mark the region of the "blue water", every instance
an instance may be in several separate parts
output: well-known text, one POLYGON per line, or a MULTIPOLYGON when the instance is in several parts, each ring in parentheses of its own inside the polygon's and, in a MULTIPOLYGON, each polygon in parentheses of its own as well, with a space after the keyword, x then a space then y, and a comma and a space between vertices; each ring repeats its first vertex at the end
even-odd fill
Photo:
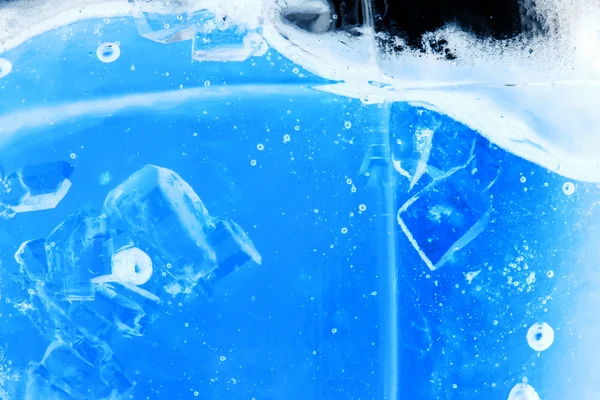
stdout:
MULTIPOLYGON (((13 63, 13 73, 0 80, 0 159, 6 173, 48 162, 68 162, 73 168, 70 189, 54 209, 23 212, 0 222, 1 275, 0 332, 3 396, 17 399, 92 398, 117 387, 116 399, 506 399, 512 387, 525 378, 544 399, 582 398, 600 387, 597 376, 583 372, 593 363, 574 338, 586 334, 593 313, 575 310, 597 292, 593 283, 598 271, 592 246, 586 242, 597 221, 594 207, 598 187, 576 182, 574 194, 564 194, 565 179, 499 149, 473 131, 447 117, 405 104, 366 105, 358 101, 316 91, 310 87, 324 82, 273 52, 237 63, 190 63, 190 41, 162 45, 140 37, 132 20, 84 22, 44 34, 3 55, 13 63), (212 217, 228 218, 241 226, 263 259, 261 265, 249 261, 214 284, 209 294, 170 294, 156 281, 167 268, 160 249, 133 237, 150 254, 155 251, 153 278, 142 286, 161 299, 158 308, 139 300, 150 319, 138 337, 114 328, 116 311, 110 306, 98 306, 96 321, 64 320, 49 312, 37 320, 52 327, 45 336, 16 305, 27 291, 18 277, 24 276, 13 256, 23 241, 45 238, 71 214, 93 210, 110 215, 103 207, 107 194, 149 163, 174 172, 192 187, 212 217), (548 322, 555 330, 555 344, 539 355, 529 347, 524 335, 534 322, 548 322), (420 161, 416 134, 424 129, 433 131, 427 163, 429 170, 413 183, 393 167, 397 160, 414 176, 420 161), (94 51, 103 41, 119 41, 122 54, 114 64, 100 64, 94 51), (81 356, 76 360, 65 350, 42 360, 57 335, 81 356), (93 353, 107 346, 114 355, 110 362, 94 360, 93 353), (27 384, 38 374, 47 382, 43 391, 27 384), (117 370, 104 380, 96 371, 106 364, 117 370), (97 342, 82 350, 80 329, 97 342), (431 270, 414 243, 438 268, 431 270), (98 320, 111 326, 108 334, 99 331, 98 320), (412 244, 398 220, 412 235, 412 244)), ((41 313, 50 303, 65 311, 98 301, 65 299, 63 290, 37 306, 41 313)))

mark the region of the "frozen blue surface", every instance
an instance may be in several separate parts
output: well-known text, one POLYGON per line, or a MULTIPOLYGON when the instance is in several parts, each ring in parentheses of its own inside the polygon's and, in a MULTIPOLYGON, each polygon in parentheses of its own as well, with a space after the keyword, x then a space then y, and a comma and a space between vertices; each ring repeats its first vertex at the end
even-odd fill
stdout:
POLYGON ((3 55, 13 63, 13 72, 0 80, 0 160, 6 172, 0 201, 14 210, 0 218, 2 393, 5 398, 50 399, 136 398, 140 399, 506 399, 511 389, 526 377, 542 398, 580 398, 598 385, 598 376, 582 372, 593 363, 576 345, 569 353, 569 338, 586 334, 589 320, 585 312, 573 313, 575 305, 595 296, 589 282, 598 272, 597 261, 580 268, 580 259, 595 257, 581 238, 595 228, 596 185, 575 183, 575 193, 563 188, 567 180, 509 154, 448 117, 405 104, 366 105, 361 102, 316 91, 311 86, 324 83, 273 52, 241 62, 190 62, 190 42, 155 43, 140 36, 132 20, 84 22, 44 34, 3 55), (541 320, 555 328, 556 344, 539 355, 526 344, 526 328, 541 320), (26 192, 54 196, 66 179, 70 184, 54 206, 23 207, 26 192), (107 65, 96 58, 98 44, 120 41, 121 58, 107 65), (148 280, 148 258, 153 262, 148 280))

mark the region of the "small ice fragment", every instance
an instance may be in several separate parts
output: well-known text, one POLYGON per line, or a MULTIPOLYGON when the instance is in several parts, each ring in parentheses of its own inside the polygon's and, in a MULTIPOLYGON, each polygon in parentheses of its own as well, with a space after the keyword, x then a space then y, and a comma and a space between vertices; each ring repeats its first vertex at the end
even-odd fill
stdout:
POLYGON ((552 327, 545 322, 539 322, 532 325, 529 329, 526 336, 529 346, 534 350, 539 352, 547 350, 553 343, 554 339, 554 331, 552 327))
POLYGON ((106 217, 96 212, 89 212, 72 214, 52 232, 46 240, 48 262, 53 284, 57 293, 70 301, 77 300, 94 300, 94 289, 90 280, 94 277, 100 275, 107 275, 111 270, 112 240, 107 229, 106 217))
POLYGON ((4 204, 4 209, 0 214, 3 218, 9 218, 18 213, 50 209, 55 208, 58 204, 66 195, 72 183, 68 180, 74 168, 69 164, 60 160, 59 162, 52 162, 24 167, 6 176, 3 182, 3 190, 0 194, 0 203, 4 204))
POLYGON ((508 400, 540 400, 539 396, 533 387, 525 383, 517 383, 511 390, 508 397, 508 400))
POLYGON ((240 26, 234 26, 225 21, 220 21, 214 18, 202 24, 196 25, 196 32, 193 38, 192 45, 192 59, 200 61, 243 61, 252 56, 261 56, 266 52, 268 47, 262 36, 257 32, 252 30, 248 30, 240 26))
POLYGON ((96 53, 97 57, 101 62, 106 63, 111 63, 117 60, 120 56, 120 47, 117 43, 107 42, 100 45, 97 49, 96 53))
POLYGON ((220 218, 212 218, 216 225, 215 231, 210 234, 209 241, 215 252, 217 257, 216 263, 207 280, 213 283, 230 274, 248 262, 251 261, 259 265, 262 263, 262 258, 245 232, 238 224, 231 220, 220 218))
POLYGON ((26 274, 29 280, 33 282, 40 281, 46 281, 48 277, 48 265, 46 256, 45 243, 45 239, 37 239, 28 241, 22 243, 14 256, 15 260, 21 265, 21 272, 26 274))
POLYGON ((202 276, 207 275, 216 260, 216 255, 206 236, 216 228, 213 221, 201 200, 188 183, 172 170, 151 165, 146 165, 131 176, 108 194, 103 206, 109 219, 115 228, 119 228, 138 241, 151 248, 167 262, 172 264, 171 274, 178 278, 194 282, 202 276))
POLYGON ((471 284, 473 279, 480 274, 481 270, 476 270, 478 271, 470 271, 464 274, 468 284, 471 284))
POLYGON ((99 177, 99 184, 105 186, 103 185, 107 185, 112 179, 112 178, 111 174, 107 171, 103 172, 102 172, 99 177))
POLYGON ((12 63, 4 58, 0 58, 0 79, 3 78, 9 74, 12 70, 12 63))
POLYGON ((141 285, 147 282, 152 275, 153 271, 152 262, 149 256, 139 248, 132 247, 130 248, 122 249, 112 255, 112 274, 117 280, 135 285, 141 285))

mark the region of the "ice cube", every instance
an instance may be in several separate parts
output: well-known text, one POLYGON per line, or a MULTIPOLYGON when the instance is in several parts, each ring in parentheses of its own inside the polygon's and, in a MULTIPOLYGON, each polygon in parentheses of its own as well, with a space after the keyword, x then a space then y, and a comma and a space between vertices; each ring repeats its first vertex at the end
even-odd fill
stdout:
POLYGON ((71 185, 69 178, 73 170, 71 164, 61 161, 28 166, 22 168, 9 174, 3 181, 3 191, 0 195, 0 202, 4 206, 0 213, 3 218, 11 218, 14 214, 18 213, 50 209, 55 208, 58 204, 66 195, 71 185))
POLYGON ((167 15, 143 12, 140 18, 136 18, 136 24, 140 35, 145 38, 163 44, 183 41, 192 40, 195 32, 195 26, 201 18, 201 15, 190 14, 186 12, 179 13, 175 12, 167 15))
POLYGON ((408 200, 398 211, 397 219, 402 230, 428 267, 432 270, 439 268, 450 260, 454 254, 478 236, 486 228, 490 214, 489 196, 485 194, 479 184, 473 184, 471 172, 465 168, 442 180, 434 182, 408 200))
POLYGON ((229 219, 219 218, 212 218, 217 228, 209 235, 209 241, 216 253, 217 259, 215 267, 206 280, 213 283, 230 274, 245 264, 251 261, 260 265, 263 259, 246 233, 237 223, 229 219))
POLYGON ((192 59, 200 61, 243 61, 252 56, 260 56, 264 54, 268 47, 263 38, 258 32, 251 30, 247 30, 243 27, 221 22, 214 19, 203 24, 198 25, 192 42, 192 59))
POLYGON ((24 242, 23 242, 17 251, 14 256, 15 260, 20 264, 22 273, 26 274, 29 280, 33 282, 38 281, 46 281, 48 278, 48 265, 46 256, 45 243, 45 239, 36 239, 24 242))
POLYGON ((208 234, 215 230, 215 225, 201 200, 188 183, 172 170, 151 165, 146 165, 109 193, 104 203, 104 209, 112 225, 125 232, 136 241, 137 247, 144 248, 149 247, 167 263, 171 264, 170 274, 177 279, 193 282, 208 274, 216 261, 215 251, 208 241, 208 234))
POLYGON ((76 398, 89 399, 106 398, 115 392, 121 395, 127 393, 133 386, 123 374, 120 367, 114 359, 112 351, 104 341, 91 337, 78 340, 70 343, 60 339, 53 341, 47 349, 41 364, 47 372, 48 381, 54 386, 76 398))
POLYGON ((62 296, 70 301, 77 300, 94 300, 94 290, 91 279, 99 275, 107 275, 111 269, 112 241, 107 226, 106 217, 94 211, 89 211, 71 215, 52 232, 46 240, 46 251, 53 285, 57 295, 62 296))
POLYGON ((92 303, 87 305, 95 310, 101 309, 104 315, 110 314, 117 330, 124 336, 128 337, 137 336, 142 336, 147 326, 155 320, 158 316, 158 312, 161 302, 159 298, 151 293, 132 285, 115 282, 98 284, 96 300, 92 303))

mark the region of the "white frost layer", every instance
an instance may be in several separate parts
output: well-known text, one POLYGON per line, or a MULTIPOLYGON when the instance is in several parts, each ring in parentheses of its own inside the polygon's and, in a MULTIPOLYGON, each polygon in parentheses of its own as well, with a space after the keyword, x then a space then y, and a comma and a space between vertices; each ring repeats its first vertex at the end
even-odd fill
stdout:
POLYGON ((456 61, 441 60, 434 52, 424 54, 408 51, 397 54, 377 50, 374 31, 368 25, 362 28, 360 37, 338 31, 319 33, 305 32, 284 19, 285 11, 300 12, 304 10, 323 14, 324 1, 278 0, 214 0, 144 1, 131 3, 127 0, 26 0, 0 5, 0 52, 10 49, 41 33, 84 19, 125 16, 137 16, 143 11, 161 14, 169 14, 206 9, 218 16, 225 15, 237 24, 252 27, 262 24, 264 38, 275 50, 316 75, 344 83, 321 87, 322 90, 357 98, 370 103, 389 101, 409 101, 444 113, 476 130, 504 149, 562 175, 576 180, 600 182, 600 117, 597 112, 600 99, 600 5, 597 0, 531 0, 535 11, 551 27, 550 34, 532 39, 521 37, 501 42, 479 40, 452 27, 446 27, 431 35, 431 39, 445 39, 456 61))

